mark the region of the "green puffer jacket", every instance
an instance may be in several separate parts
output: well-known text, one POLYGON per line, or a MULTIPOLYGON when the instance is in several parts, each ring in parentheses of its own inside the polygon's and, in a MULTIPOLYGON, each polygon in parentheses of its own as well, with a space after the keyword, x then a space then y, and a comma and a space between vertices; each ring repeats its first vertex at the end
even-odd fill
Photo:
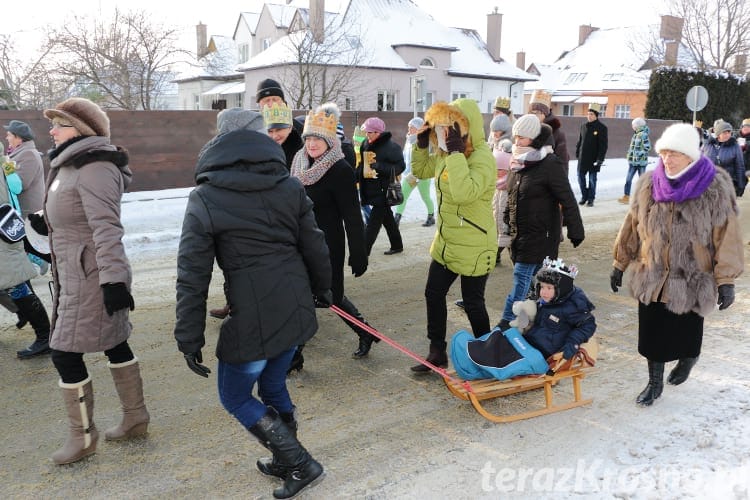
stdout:
POLYGON ((465 276, 484 276, 494 269, 497 249, 497 232, 491 204, 495 188, 497 166, 485 139, 482 116, 476 102, 470 99, 457 99, 451 103, 462 111, 469 120, 469 132, 474 150, 468 158, 460 153, 446 154, 441 151, 431 155, 428 148, 421 149, 415 144, 412 150, 412 173, 419 178, 434 177, 438 204, 438 222, 434 239, 430 249, 431 257, 454 273, 465 276))

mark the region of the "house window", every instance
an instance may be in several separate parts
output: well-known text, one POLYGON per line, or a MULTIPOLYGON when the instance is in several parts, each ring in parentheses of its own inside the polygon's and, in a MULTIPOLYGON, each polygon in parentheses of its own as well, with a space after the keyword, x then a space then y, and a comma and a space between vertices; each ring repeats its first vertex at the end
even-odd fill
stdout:
POLYGON ((631 109, 630 105, 616 105, 615 110, 615 118, 630 118, 630 113, 631 109))
POLYGON ((434 96, 433 92, 425 92, 423 95, 423 99, 421 103, 420 103, 422 112, 423 111, 425 111, 431 107, 434 101, 434 96))
POLYGON ((344 109, 348 111, 349 111, 353 109, 353 99, 349 97, 346 97, 344 101, 344 109))
POLYGON ((606 117, 607 106, 606 104, 602 104, 601 106, 600 115, 602 117, 606 117))
POLYGON ((244 97, 245 93, 243 92, 241 92, 235 95, 237 95, 237 107, 242 108, 244 108, 244 97))
POLYGON ((563 104, 561 107, 562 112, 562 116, 574 116, 574 112, 575 106, 571 104, 563 104))
POLYGON ((436 65, 435 65, 434 61, 430 58, 426 57, 427 58, 423 58, 418 65, 422 68, 434 69, 436 65))
POLYGON ((194 102, 193 106, 195 110, 200 110, 201 108, 200 99, 200 95, 194 95, 194 102))
POLYGON ((239 51, 239 61, 242 62, 247 62, 249 58, 249 47, 247 43, 245 43, 240 45, 238 49, 239 51))
POLYGON ((587 73, 570 73, 568 77, 564 82, 565 86, 566 85, 577 83, 583 80, 587 75, 587 73))
POLYGON ((465 92, 454 92, 452 95, 452 100, 455 100, 461 98, 468 98, 469 96, 469 94, 465 92))
POLYGON ((378 91, 377 100, 377 111, 395 111, 396 101, 394 91, 383 91, 378 91))
POLYGON ((272 43, 272 39, 270 38, 264 38, 262 41, 262 50, 265 50, 270 47, 272 43))

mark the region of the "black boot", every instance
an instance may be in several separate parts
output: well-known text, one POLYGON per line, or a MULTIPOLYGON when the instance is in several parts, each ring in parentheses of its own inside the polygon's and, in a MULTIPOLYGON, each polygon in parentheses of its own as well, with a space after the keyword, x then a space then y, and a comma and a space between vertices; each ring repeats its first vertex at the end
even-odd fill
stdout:
POLYGON ((661 396, 663 389, 663 383, 664 363, 648 360, 649 378, 648 386, 640 393, 636 399, 636 404, 643 406, 649 406, 653 404, 653 402, 661 396))
POLYGON ((302 353, 305 344, 300 344, 296 349, 293 357, 290 363, 290 365, 287 371, 287 376, 293 371, 300 371, 303 367, 304 361, 304 357, 302 353))
MULTIPOLYGON (((446 349, 446 347, 440 348, 431 344, 429 354, 425 360, 438 367, 445 368, 448 364, 448 359, 446 349)), ((411 371, 422 374, 431 372, 431 369, 427 366, 421 363, 411 367, 411 371)))
MULTIPOLYGON (((365 356, 369 353, 373 342, 376 343, 380 341, 380 339, 372 335, 360 327, 346 320, 344 320, 349 327, 358 335, 359 339, 358 349, 351 355, 355 358, 361 358, 365 356)), ((348 314, 352 316, 362 323, 369 326, 369 325, 362 315, 354 305, 346 296, 344 296, 339 306, 343 310, 348 314)))
POLYGON ((429 213, 425 221, 422 225, 422 227, 429 227, 434 225, 435 223, 434 215, 429 213))
POLYGON ((13 300, 18 308, 19 312, 29 321, 36 335, 36 339, 29 347, 17 352, 18 359, 26 359, 51 352, 50 351, 49 343, 50 323, 45 307, 41 301, 34 293, 25 297, 13 300))
POLYGON ((273 491, 273 496, 278 499, 290 498, 296 495, 304 488, 312 485, 324 476, 324 469, 307 451, 299 442, 289 428, 281 419, 274 409, 269 407, 265 415, 255 424, 249 430, 265 447, 271 451, 280 465, 286 468, 289 472, 285 475, 283 485, 273 491))
POLYGON ((692 358, 685 358, 679 359, 677 364, 670 373, 668 377, 667 382, 672 385, 678 385, 684 382, 688 379, 691 370, 698 360, 697 356, 692 358))
POLYGON ((503 332, 511 328, 510 323, 510 321, 505 319, 501 319, 501 321, 494 327, 496 328, 503 332))
MULTIPOLYGON (((275 454, 271 459, 265 458, 259 459, 256 463, 258 470, 263 474, 276 477, 284 480, 290 471, 290 468, 278 461, 278 460, 275 454)), ((287 426, 294 437, 297 438, 298 422, 297 424, 294 408, 290 413, 279 413, 279 417, 287 426)))
POLYGON ((498 247, 498 249, 496 259, 496 266, 501 266, 501 254, 505 247, 498 247))

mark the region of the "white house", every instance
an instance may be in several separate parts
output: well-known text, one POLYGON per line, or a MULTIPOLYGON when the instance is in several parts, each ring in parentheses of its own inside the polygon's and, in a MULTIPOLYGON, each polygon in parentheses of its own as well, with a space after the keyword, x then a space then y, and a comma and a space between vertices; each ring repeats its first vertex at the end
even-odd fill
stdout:
MULTIPOLYGON (((255 91, 259 81, 271 77, 281 82, 291 107, 302 108, 317 104, 326 96, 325 89, 337 88, 335 99, 343 109, 409 111, 423 111, 436 101, 465 97, 475 99, 483 112, 490 112, 496 96, 511 97, 513 111, 522 112, 524 82, 536 81, 537 77, 500 58, 500 38, 502 15, 496 12, 487 15, 488 43, 483 42, 476 30, 444 27, 410 0, 342 0, 326 3, 322 0, 290 0, 288 4, 263 3, 257 11, 240 13, 232 40, 237 64, 224 74, 204 70, 201 74, 181 76, 178 80, 180 103, 191 109, 209 109, 223 105, 255 108, 255 91), (309 42, 311 36, 320 42, 315 47, 325 47, 311 60, 302 60, 299 54, 301 45, 309 42), (315 73, 310 86, 299 77, 300 66, 311 68, 315 73), (239 78, 245 86, 228 87, 239 78)), ((220 51, 219 37, 213 36, 214 49, 220 51)), ((218 56, 211 52, 200 59, 218 56)), ((224 49, 233 50, 228 43, 224 49)))

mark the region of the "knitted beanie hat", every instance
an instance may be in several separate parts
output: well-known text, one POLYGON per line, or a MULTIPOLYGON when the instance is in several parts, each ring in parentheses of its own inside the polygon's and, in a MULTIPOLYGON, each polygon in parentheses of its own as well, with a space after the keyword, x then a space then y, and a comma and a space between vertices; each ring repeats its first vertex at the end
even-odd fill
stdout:
POLYGON ((541 124, 538 118, 532 114, 526 114, 519 118, 512 126, 512 135, 533 139, 537 137, 541 130, 541 124))
POLYGON ((716 136, 720 134, 725 131, 732 131, 732 125, 722 119, 719 119, 714 122, 713 129, 716 136))
POLYGON ((701 156, 700 143, 700 139, 696 128, 689 124, 685 123, 674 124, 665 129, 662 135, 655 144, 655 148, 658 154, 663 150, 677 151, 686 155, 694 161, 698 160, 701 156))
POLYGON ((646 123, 645 119, 641 117, 637 117, 632 121, 631 125, 633 129, 637 129, 646 125, 646 123))
POLYGON ((417 129, 421 128, 424 124, 424 119, 420 117, 415 117, 408 121, 407 127, 413 127, 417 129))
POLYGON ((280 85, 276 80, 270 79, 266 79, 259 82, 257 87, 256 98, 256 102, 258 102, 263 98, 269 96, 277 96, 285 101, 284 93, 280 85))
POLYGON ((262 114, 255 111, 248 110, 237 107, 222 110, 217 116, 217 125, 218 133, 221 134, 237 130, 244 129, 266 133, 262 114))
POLYGON ((371 132, 383 133, 386 129, 385 124, 381 118, 375 117, 371 117, 366 119, 362 126, 362 130, 366 133, 371 132))
POLYGON ((490 123, 490 130, 493 132, 502 132, 503 135, 510 132, 512 127, 508 115, 500 114, 495 116, 490 123))
POLYGON ((110 137, 110 121, 107 115, 96 103, 84 98, 72 97, 56 105, 55 109, 48 109, 44 111, 44 116, 51 121, 56 119, 67 123, 74 126, 83 136, 93 136, 110 137))

